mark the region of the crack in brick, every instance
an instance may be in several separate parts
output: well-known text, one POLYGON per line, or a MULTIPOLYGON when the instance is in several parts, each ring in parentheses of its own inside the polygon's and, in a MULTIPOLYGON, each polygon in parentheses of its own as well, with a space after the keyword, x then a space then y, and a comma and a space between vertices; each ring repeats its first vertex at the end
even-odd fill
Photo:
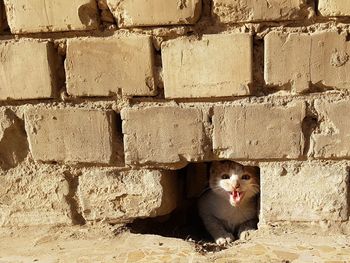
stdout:
POLYGON ((310 150, 312 152, 311 146, 312 142, 312 135, 314 131, 318 125, 318 117, 313 105, 313 103, 307 103, 307 116, 303 119, 302 124, 302 132, 304 139, 303 156, 306 157, 310 154, 310 150))
POLYGON ((69 191, 65 198, 69 206, 71 214, 71 218, 74 225, 83 225, 87 222, 86 221, 82 214, 80 210, 80 207, 78 203, 76 194, 79 183, 79 177, 77 176, 72 175, 69 171, 65 171, 64 173, 64 177, 67 182, 69 186, 69 191))

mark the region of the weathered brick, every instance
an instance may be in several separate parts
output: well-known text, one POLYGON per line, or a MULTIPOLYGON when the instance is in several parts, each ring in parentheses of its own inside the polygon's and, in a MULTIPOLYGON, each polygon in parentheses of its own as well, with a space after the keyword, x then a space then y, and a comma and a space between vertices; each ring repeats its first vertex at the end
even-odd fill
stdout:
POLYGON ((305 107, 304 103, 299 101, 291 103, 285 106, 274 106, 270 104, 254 104, 231 106, 218 106, 214 108, 213 125, 214 123, 213 142, 214 153, 220 158, 233 159, 277 159, 286 158, 291 159, 300 157, 303 153, 303 147, 302 122, 305 116, 305 107))
POLYGON ((200 18, 202 4, 201 0, 192 0, 188 1, 176 0, 154 0, 150 1, 138 0, 106 0, 111 10, 118 22, 118 26, 123 27, 150 26, 165 25, 188 24, 193 24, 200 18))
POLYGON ((315 162, 295 163, 263 163, 260 165, 261 179, 261 221, 265 223, 280 221, 313 221, 328 220, 339 221, 348 219, 348 207, 347 203, 348 195, 348 172, 346 166, 341 165, 334 163, 326 164, 315 162))
POLYGON ((350 116, 347 114, 350 110, 350 105, 348 100, 335 102, 331 102, 320 100, 316 100, 314 104, 316 111, 318 112, 319 120, 322 120, 320 124, 319 129, 315 130, 312 136, 313 146, 311 150, 315 157, 320 158, 346 158, 350 157, 350 143, 349 139, 350 125, 350 116))
POLYGON ((67 90, 69 94, 77 96, 106 96, 117 93, 120 89, 124 95, 146 96, 151 95, 155 95, 153 52, 153 45, 149 36, 135 36, 133 37, 98 39, 78 39, 68 40, 67 49, 67 58, 65 63, 67 79, 67 90))
POLYGON ((311 81, 310 63, 311 51, 311 37, 306 34, 291 34, 272 32, 265 37, 265 80, 267 85, 276 86, 292 85, 292 86, 297 92, 301 92, 307 90, 311 81))
POLYGON ((116 117, 113 111, 86 110, 80 109, 30 109, 25 114, 26 130, 29 137, 30 150, 34 159, 42 161, 54 161, 74 163, 78 162, 87 163, 91 163, 112 164, 120 162, 121 156, 117 155, 117 150, 121 151, 122 147, 117 139, 116 122, 116 117))
POLYGON ((49 98, 54 96, 56 85, 56 70, 59 65, 58 56, 55 52, 52 42, 39 42, 21 41, 17 42, 13 41, 0 42, 0 51, 1 55, 0 62, 0 100, 13 99, 26 99, 49 98), (34 70, 27 70, 29 69, 36 69, 34 70))
POLYGON ((80 204, 82 208, 82 213, 86 221, 99 221, 103 220, 112 223, 116 223, 129 222, 136 218, 150 217, 154 217, 168 214, 176 208, 178 193, 177 178, 175 173, 168 171, 142 170, 120 171, 109 171, 95 170, 86 172, 79 178, 78 195, 80 204))
POLYGON ((162 53, 164 76, 164 82, 165 96, 169 98, 216 97, 248 95, 250 94, 249 86, 252 82, 252 37, 248 34, 233 34, 223 35, 206 35, 200 40, 182 39, 169 41, 162 45, 162 53))
POLYGON ((98 25, 97 20, 97 8, 96 1, 86 0, 61 0, 39 1, 15 0, 4 0, 8 21, 12 33, 20 34, 23 33, 48 32, 53 31, 64 31, 97 29, 98 25))
POLYGON ((341 89, 349 89, 350 79, 347 73, 350 69, 349 56, 350 49, 345 34, 340 35, 335 32, 322 32, 309 35, 296 33, 291 34, 271 32, 265 38, 265 80, 268 85, 277 86, 291 85, 297 92, 302 92, 308 89, 310 85, 323 86, 328 86, 341 89))
POLYGON ((321 15, 326 16, 350 16, 350 2, 347 0, 319 0, 318 3, 318 10, 321 15))
POLYGON ((66 198, 69 193, 69 184, 64 178, 63 174, 47 169, 37 169, 30 174, 23 174, 24 170, 4 176, 0 176, 0 227, 5 226, 24 226, 37 225, 60 224, 72 224, 70 208, 66 198))
POLYGON ((322 32, 318 33, 312 34, 311 57, 310 65, 311 71, 311 80, 314 85, 318 85, 337 88, 340 89, 350 89, 350 77, 348 73, 350 70, 349 56, 350 52, 350 46, 346 34, 339 34, 336 32, 322 32))
POLYGON ((307 5, 308 0, 290 0, 286 1, 274 0, 241 0, 237 1, 227 0, 213 0, 213 13, 219 21, 224 23, 257 21, 288 20, 302 19, 310 16, 313 12, 311 6, 307 5))
POLYGON ((126 163, 131 164, 150 164, 165 165, 169 164, 181 166, 186 165, 187 161, 193 161, 202 160, 205 154, 204 146, 205 144, 205 137, 203 123, 203 114, 200 109, 192 108, 182 108, 174 106, 162 106, 158 107, 139 108, 124 108, 121 113, 123 124, 125 159, 126 163))
POLYGON ((29 150, 28 145, 27 138, 24 127, 24 122, 17 117, 14 112, 9 109, 0 109, 0 168, 6 170, 15 167, 19 163, 24 160, 27 155, 29 150))

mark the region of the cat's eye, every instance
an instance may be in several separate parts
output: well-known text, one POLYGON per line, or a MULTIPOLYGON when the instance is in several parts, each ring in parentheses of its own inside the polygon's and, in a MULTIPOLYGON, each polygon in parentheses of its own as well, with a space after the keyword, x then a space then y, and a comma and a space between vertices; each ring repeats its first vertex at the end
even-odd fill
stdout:
POLYGON ((228 174, 224 174, 220 177, 223 179, 229 179, 230 177, 228 174))
POLYGON ((248 174, 243 174, 241 178, 243 180, 248 180, 252 177, 248 174))

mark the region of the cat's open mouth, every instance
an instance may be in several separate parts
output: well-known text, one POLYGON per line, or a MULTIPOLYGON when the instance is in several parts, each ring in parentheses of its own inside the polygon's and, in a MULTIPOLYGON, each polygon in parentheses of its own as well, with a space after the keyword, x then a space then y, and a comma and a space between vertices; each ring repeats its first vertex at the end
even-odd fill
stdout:
POLYGON ((244 196, 244 192, 240 192, 236 190, 233 190, 230 194, 233 202, 235 203, 233 204, 239 204, 241 200, 242 200, 244 196))

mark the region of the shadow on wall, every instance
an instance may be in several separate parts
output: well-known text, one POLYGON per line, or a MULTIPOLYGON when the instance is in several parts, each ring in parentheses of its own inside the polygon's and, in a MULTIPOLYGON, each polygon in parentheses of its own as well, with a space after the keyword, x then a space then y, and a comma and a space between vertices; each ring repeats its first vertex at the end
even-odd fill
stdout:
POLYGON ((27 141, 27 137, 24 126, 24 121, 20 119, 10 110, 5 110, 2 114, 0 111, 0 115, 4 115, 2 119, 4 120, 0 127, 0 168, 7 170, 16 166, 20 162, 24 160, 28 154, 29 150, 28 142, 27 141))
POLYGON ((94 2, 96 1, 91 1, 91 3, 85 4, 79 7, 78 12, 79 18, 82 24, 88 27, 92 25, 97 19, 96 7, 95 9, 94 7, 95 3, 94 2))

